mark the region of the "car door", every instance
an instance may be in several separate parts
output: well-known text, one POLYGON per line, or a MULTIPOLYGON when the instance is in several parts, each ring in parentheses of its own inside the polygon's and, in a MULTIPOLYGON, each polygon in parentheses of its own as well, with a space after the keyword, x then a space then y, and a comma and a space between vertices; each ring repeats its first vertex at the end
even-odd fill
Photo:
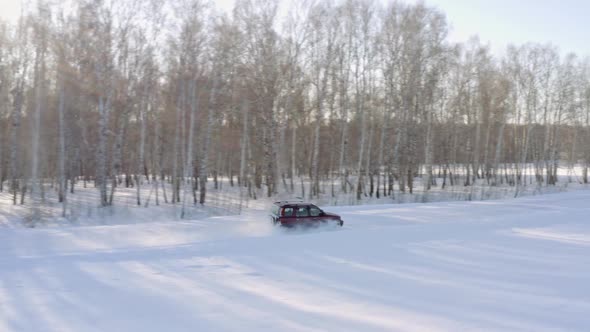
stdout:
POLYGON ((318 222, 325 221, 324 218, 322 211, 320 208, 314 205, 310 205, 309 207, 310 219, 314 221, 314 222, 318 222))
POLYGON ((310 218, 308 206, 304 205, 306 206, 298 206, 295 208, 295 212, 297 221, 297 224, 304 224, 310 221, 310 218))
POLYGON ((293 224, 293 222, 296 222, 296 217, 295 210, 292 206, 288 206, 281 209, 281 217, 280 219, 282 224, 286 226, 289 226, 293 224))

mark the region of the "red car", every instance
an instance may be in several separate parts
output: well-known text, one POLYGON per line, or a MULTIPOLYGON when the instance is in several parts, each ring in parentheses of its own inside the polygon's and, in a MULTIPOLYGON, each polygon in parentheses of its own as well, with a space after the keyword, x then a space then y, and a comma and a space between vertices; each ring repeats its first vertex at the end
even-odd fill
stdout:
POLYGON ((325 212, 315 205, 309 203, 299 202, 281 201, 279 202, 275 202, 272 207, 270 217, 273 224, 289 227, 300 226, 311 226, 323 224, 336 224, 340 226, 343 226, 343 221, 340 216, 332 213, 325 212))

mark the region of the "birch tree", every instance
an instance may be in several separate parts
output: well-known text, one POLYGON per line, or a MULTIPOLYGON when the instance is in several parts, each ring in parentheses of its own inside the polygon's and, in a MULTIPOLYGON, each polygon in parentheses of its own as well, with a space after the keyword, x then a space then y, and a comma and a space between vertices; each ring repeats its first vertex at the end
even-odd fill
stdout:
POLYGON ((10 159, 11 167, 10 171, 11 177, 11 187, 13 202, 15 206, 17 203, 17 196, 20 189, 21 177, 23 175, 20 171, 20 148, 19 143, 21 126, 22 110, 24 102, 25 82, 29 67, 30 55, 28 51, 28 45, 29 33, 22 13, 18 23, 16 39, 17 43, 15 56, 13 65, 15 69, 15 83, 11 91, 13 102, 13 107, 11 117, 11 138, 10 159))
POLYGON ((247 80, 252 87, 257 107, 260 111, 258 115, 268 133, 260 138, 263 149, 263 159, 265 174, 265 180, 267 188, 267 197, 271 196, 277 192, 276 158, 277 154, 276 134, 277 126, 275 115, 279 81, 278 61, 279 55, 279 37, 274 27, 277 14, 278 2, 274 0, 241 0, 236 2, 234 15, 238 25, 244 32, 247 39, 245 43, 246 65, 248 69, 247 80))

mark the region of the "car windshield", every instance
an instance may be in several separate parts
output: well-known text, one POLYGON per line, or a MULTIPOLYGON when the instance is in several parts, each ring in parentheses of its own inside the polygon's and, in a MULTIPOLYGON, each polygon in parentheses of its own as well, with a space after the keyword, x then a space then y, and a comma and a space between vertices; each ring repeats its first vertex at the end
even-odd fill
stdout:
POLYGON ((310 206, 310 214, 312 217, 316 217, 321 215, 322 210, 320 209, 316 206, 310 206))

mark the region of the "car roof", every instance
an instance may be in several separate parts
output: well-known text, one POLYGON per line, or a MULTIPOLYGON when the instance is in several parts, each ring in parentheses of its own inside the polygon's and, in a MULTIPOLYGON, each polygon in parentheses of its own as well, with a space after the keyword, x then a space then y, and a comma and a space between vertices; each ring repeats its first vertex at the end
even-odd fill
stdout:
POLYGON ((306 206, 315 205, 311 203, 301 202, 283 201, 280 201, 273 203, 281 207, 293 207, 302 206, 306 206))

